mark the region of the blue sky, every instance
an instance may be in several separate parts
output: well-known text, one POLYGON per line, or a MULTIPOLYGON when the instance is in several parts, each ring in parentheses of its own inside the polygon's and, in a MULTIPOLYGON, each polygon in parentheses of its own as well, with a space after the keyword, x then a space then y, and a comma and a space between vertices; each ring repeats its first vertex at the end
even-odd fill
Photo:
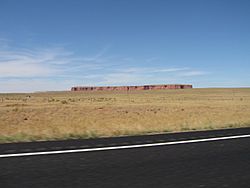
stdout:
POLYGON ((250 87, 250 1, 246 0, 131 0, 39 0, 0 0, 0 92, 22 92, 56 90, 68 90, 71 86, 82 85, 95 85, 99 86, 110 85, 134 85, 176 83, 187 83, 192 84, 196 87, 250 87))

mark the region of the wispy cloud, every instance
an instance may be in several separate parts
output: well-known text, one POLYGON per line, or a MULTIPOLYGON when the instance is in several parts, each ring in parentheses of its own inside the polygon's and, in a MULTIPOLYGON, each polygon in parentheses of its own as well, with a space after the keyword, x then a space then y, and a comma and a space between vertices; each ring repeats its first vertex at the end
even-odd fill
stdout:
POLYGON ((116 69, 117 72, 126 73, 146 73, 144 74, 149 73, 171 73, 185 71, 191 69, 189 68, 185 68, 187 67, 181 68, 168 68, 160 67, 156 68, 152 67, 147 68, 143 67, 126 67, 128 68, 120 69, 116 69))
POLYGON ((187 68, 186 67, 182 68, 165 68, 159 69, 161 68, 152 70, 152 72, 156 72, 157 74, 157 72, 159 73, 162 72, 166 72, 166 73, 170 72, 168 73, 173 72, 177 72, 189 70, 191 68, 187 68))
POLYGON ((202 71, 196 71, 190 70, 192 71, 183 72, 180 74, 179 75, 179 76, 190 77, 197 76, 201 76, 209 74, 208 72, 202 71))
POLYGON ((114 71, 116 72, 99 74, 95 75, 95 78, 100 78, 96 80, 102 80, 99 82, 97 82, 97 84, 102 85, 124 85, 153 84, 174 83, 185 83, 186 79, 184 80, 183 81, 183 77, 188 77, 190 78, 200 76, 207 74, 206 72, 202 71, 194 71, 193 69, 185 67, 183 68, 147 68, 133 67, 129 67, 131 68, 123 69, 117 69, 114 71))
POLYGON ((69 73, 74 70, 77 70, 85 68, 91 69, 92 68, 96 68, 100 66, 102 51, 96 55, 87 57, 79 57, 75 56, 73 52, 68 51, 62 48, 35 49, 21 49, 0 49, 0 78, 7 77, 11 78, 12 77, 17 77, 21 78, 30 77, 45 77, 50 76, 63 75, 69 73))
POLYGON ((67 89, 68 90, 74 83, 75 85, 75 81, 71 80, 64 80, 44 79, 19 79, 14 78, 12 79, 7 80, 3 79, 0 79, 0 92, 8 93, 13 92, 26 92, 45 91, 65 90, 67 89))
MULTIPOLYGON (((72 86, 77 85, 135 85, 150 84, 173 83, 183 83, 183 77, 188 77, 190 78, 200 76, 207 74, 206 72, 189 67, 165 66, 161 64, 147 66, 147 59, 138 64, 136 59, 132 57, 108 56, 107 53, 109 46, 103 48, 93 55, 77 55, 73 52, 64 48, 63 46, 59 47, 37 48, 12 48, 8 45, 4 47, 0 45, 0 87, 0 92, 22 92, 48 90, 63 90, 68 89, 72 86)), ((157 61, 157 58, 152 58, 151 61, 157 61)))

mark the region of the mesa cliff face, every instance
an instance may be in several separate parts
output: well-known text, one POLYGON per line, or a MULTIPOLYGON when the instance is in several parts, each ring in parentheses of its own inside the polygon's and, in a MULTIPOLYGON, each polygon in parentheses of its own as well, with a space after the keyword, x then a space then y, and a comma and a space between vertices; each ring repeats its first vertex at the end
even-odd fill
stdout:
POLYGON ((117 90, 121 91, 136 90, 156 90, 173 89, 191 89, 192 87, 192 85, 180 84, 168 84, 166 85, 152 85, 134 86, 104 86, 96 87, 86 86, 88 87, 80 86, 73 87, 72 86, 71 91, 102 91, 100 90, 107 91, 117 90))

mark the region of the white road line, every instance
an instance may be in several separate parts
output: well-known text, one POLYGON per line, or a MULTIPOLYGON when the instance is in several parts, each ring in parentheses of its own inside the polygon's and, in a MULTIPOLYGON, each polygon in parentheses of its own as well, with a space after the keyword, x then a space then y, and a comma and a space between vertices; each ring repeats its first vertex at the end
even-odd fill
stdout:
POLYGON ((52 151, 38 152, 20 153, 8 154, 4 154, 0 155, 0 158, 16 157, 27 156, 46 155, 58 154, 75 153, 83 152, 100 151, 114 150, 123 149, 140 148, 158 146, 162 146, 171 145, 184 144, 193 143, 206 142, 213 141, 226 140, 233 139, 246 138, 250 137, 250 134, 246 135, 239 135, 235 136, 217 137, 200 139, 188 140, 180 141, 164 142, 147 144, 127 145, 118 146, 104 147, 94 148, 80 149, 68 150, 52 151))

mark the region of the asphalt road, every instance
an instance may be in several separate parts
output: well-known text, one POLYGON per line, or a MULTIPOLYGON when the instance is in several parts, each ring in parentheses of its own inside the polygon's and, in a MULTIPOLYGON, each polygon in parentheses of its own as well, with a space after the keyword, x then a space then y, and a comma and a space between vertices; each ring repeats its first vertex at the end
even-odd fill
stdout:
MULTIPOLYGON (((250 187, 250 137, 242 138, 171 145, 112 150, 46 155, 11 157, 0 158, 0 187, 73 187, 124 187, 128 188, 133 187, 139 188, 156 187, 173 187, 177 188, 198 187, 250 187)), ((101 148, 128 145, 169 142, 231 136, 240 135, 250 135, 250 128, 243 128, 241 129, 234 129, 200 132, 192 132, 130 137, 108 138, 64 141, 10 144, 0 144, 0 156, 8 154, 63 150, 72 150, 82 148, 101 148)))

